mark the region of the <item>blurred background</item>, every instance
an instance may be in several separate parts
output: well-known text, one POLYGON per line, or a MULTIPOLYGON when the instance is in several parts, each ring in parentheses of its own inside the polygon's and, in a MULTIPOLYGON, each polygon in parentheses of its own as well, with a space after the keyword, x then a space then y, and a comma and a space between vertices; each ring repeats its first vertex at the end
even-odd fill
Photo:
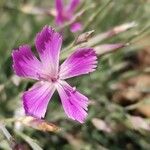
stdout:
MULTIPOLYGON (((64 35, 63 50, 68 50, 61 56, 62 60, 70 55, 68 46, 81 34, 88 31, 94 30, 93 36, 89 40, 96 49, 99 56, 99 63, 96 71, 88 75, 73 78, 68 81, 70 84, 75 86, 90 99, 88 118, 84 124, 80 124, 69 119, 65 114, 62 108, 58 94, 55 93, 49 105, 45 119, 61 128, 61 132, 42 132, 15 122, 7 122, 6 127, 15 140, 27 150, 33 149, 34 150, 91 150, 150 150, 150 0, 102 0, 82 0, 82 1, 76 12, 85 11, 78 19, 83 23, 83 30, 78 33, 71 33, 67 23, 64 27, 64 35), (118 43, 123 43, 124 46, 106 53, 104 48, 99 45, 108 43, 111 44, 118 43), (132 28, 122 30, 125 32, 115 32, 114 27, 119 26, 126 23, 130 23, 134 24, 132 28), (101 40, 98 38, 102 38, 102 33, 108 32, 113 32, 112 36, 101 40)), ((4 121, 10 118, 20 117, 23 113, 21 107, 22 103, 21 98, 22 93, 33 85, 33 81, 24 80, 18 77, 13 73, 12 66, 12 61, 11 54, 13 49, 23 44, 32 44, 35 51, 34 44, 34 38, 36 34, 45 24, 56 27, 54 19, 55 12, 54 1, 50 0, 0 0, 0 121, 4 121)), ((9 150, 11 149, 4 135, 0 132, 0 150, 9 150)), ((85 45, 89 45, 86 41, 85 45)))

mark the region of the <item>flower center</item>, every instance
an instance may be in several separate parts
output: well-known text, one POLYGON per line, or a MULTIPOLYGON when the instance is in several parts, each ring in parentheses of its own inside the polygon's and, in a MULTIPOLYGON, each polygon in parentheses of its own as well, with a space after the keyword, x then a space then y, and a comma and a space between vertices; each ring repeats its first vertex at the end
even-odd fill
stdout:
POLYGON ((51 78, 51 80, 54 84, 58 79, 58 76, 57 78, 51 78))
POLYGON ((54 83, 59 79, 59 75, 51 77, 51 76, 44 74, 40 75, 39 76, 39 80, 47 81, 50 82, 54 83))
POLYGON ((68 12, 63 12, 62 16, 64 21, 68 21, 71 20, 71 14, 68 14, 68 12))

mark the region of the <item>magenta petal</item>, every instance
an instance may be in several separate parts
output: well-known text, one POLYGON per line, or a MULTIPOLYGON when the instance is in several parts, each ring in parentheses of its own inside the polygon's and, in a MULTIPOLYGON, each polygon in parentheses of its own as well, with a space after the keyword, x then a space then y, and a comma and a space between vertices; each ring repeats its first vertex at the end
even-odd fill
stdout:
POLYGON ((64 21, 64 16, 63 18, 64 11, 64 7, 63 0, 55 0, 55 5, 57 14, 56 19, 56 23, 57 25, 61 25, 64 21))
POLYGON ((55 0, 55 3, 56 9, 59 13, 63 12, 64 8, 63 0, 55 0))
POLYGON ((41 81, 41 82, 36 83, 33 87, 24 93, 23 98, 23 103, 25 111, 26 114, 29 115, 39 118, 44 117, 45 115, 49 100, 50 100, 55 90, 54 84, 53 86, 51 83, 45 81, 41 81))
POLYGON ((31 47, 27 45, 22 45, 24 46, 20 46, 17 50, 14 50, 12 54, 13 62, 13 68, 15 72, 18 76, 27 77, 34 79, 38 79, 40 74, 42 73, 42 65, 40 61, 35 57, 31 50, 31 47))
POLYGON ((67 11, 73 13, 77 8, 80 3, 80 0, 69 0, 71 1, 67 7, 67 11))
POLYGON ((65 22, 65 18, 60 14, 59 13, 56 17, 55 21, 56 23, 56 25, 60 26, 65 22))
POLYGON ((70 28, 71 32, 76 32, 81 30, 82 28, 82 24, 78 22, 74 23, 73 23, 70 28))
POLYGON ((60 96, 61 100, 64 110, 68 117, 74 120, 76 120, 81 123, 83 123, 84 122, 86 117, 87 117, 87 113, 86 110, 87 112, 88 102, 88 98, 83 95, 77 91, 76 90, 76 89, 71 87, 68 83, 64 81, 60 81, 58 85, 57 84, 57 89, 60 96))
MULTIPOLYGON (((73 17, 74 12, 79 4, 80 2, 80 0, 70 0, 70 3, 66 6, 64 6, 64 1, 62 0, 55 0, 55 5, 57 14, 56 17, 56 23, 57 25, 61 25, 66 21, 70 21, 73 17)), ((74 32, 76 32, 75 30, 74 32)))
POLYGON ((57 73, 58 72, 59 58, 60 51, 62 43, 62 38, 60 34, 54 31, 54 29, 48 26, 45 26, 42 30, 42 31, 38 33, 35 40, 35 44, 41 60, 44 66, 45 66, 45 70, 49 70, 49 73, 53 73, 53 75, 57 73))
POLYGON ((97 60, 96 62, 97 58, 95 52, 92 48, 81 48, 77 50, 67 59, 66 60, 60 67, 60 73, 59 75, 61 79, 65 79, 80 75, 85 74, 87 74, 91 72, 95 71, 95 69, 97 65, 97 60))
POLYGON ((69 0, 71 1, 69 5, 68 6, 68 10, 67 8, 68 12, 72 12, 73 13, 76 9, 78 6, 80 2, 80 0, 69 0))

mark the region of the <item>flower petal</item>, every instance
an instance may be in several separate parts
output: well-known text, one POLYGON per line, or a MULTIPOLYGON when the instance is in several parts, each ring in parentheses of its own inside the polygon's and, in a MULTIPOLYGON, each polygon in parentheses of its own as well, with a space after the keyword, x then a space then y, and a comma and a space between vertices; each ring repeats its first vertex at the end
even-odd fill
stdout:
POLYGON ((70 30, 71 28, 71 32, 76 32, 81 30, 82 28, 82 24, 78 22, 76 22, 72 24, 70 30))
POLYGON ((42 30, 42 31, 38 33, 35 39, 35 44, 41 60, 44 66, 45 66, 45 70, 49 73, 54 73, 51 75, 56 75, 58 71, 59 61, 59 56, 62 43, 62 38, 60 34, 54 31, 54 29, 48 26, 45 26, 42 30))
POLYGON ((26 114, 34 117, 40 118, 45 116, 46 111, 48 104, 48 103, 52 96, 55 90, 55 89, 54 85, 49 82, 43 81, 39 82, 37 82, 33 87, 24 93, 23 98, 23 103, 26 114))
POLYGON ((56 9, 59 13, 63 12, 64 9, 64 5, 63 0, 55 0, 55 3, 56 9))
POLYGON ((61 79, 65 79, 80 75, 85 74, 87 74, 91 72, 95 71, 95 69, 97 65, 96 66, 97 62, 96 60, 97 58, 95 52, 92 48, 82 48, 77 50, 69 57, 69 58, 65 60, 65 61, 60 67, 60 73, 59 75, 61 79))
POLYGON ((68 83, 64 81, 60 81, 58 85, 57 84, 57 89, 60 96, 61 100, 64 110, 68 117, 74 120, 76 120, 81 123, 83 123, 84 122, 87 115, 87 114, 86 110, 87 112, 88 102, 88 98, 83 95, 77 91, 76 90, 76 89, 71 87, 68 83))
POLYGON ((34 79, 37 79, 38 81, 39 76, 42 72, 42 64, 34 55, 31 50, 31 47, 27 45, 22 45, 24 46, 20 46, 17 50, 14 50, 12 54, 13 62, 13 69, 18 76, 27 77, 34 79))
POLYGON ((55 0, 55 5, 57 14, 56 19, 56 23, 57 25, 61 25, 64 21, 64 16, 63 18, 64 11, 64 7, 63 0, 55 0))
POLYGON ((78 6, 80 2, 80 0, 71 0, 70 4, 68 6, 68 10, 67 8, 68 12, 72 12, 73 13, 76 9, 78 6))

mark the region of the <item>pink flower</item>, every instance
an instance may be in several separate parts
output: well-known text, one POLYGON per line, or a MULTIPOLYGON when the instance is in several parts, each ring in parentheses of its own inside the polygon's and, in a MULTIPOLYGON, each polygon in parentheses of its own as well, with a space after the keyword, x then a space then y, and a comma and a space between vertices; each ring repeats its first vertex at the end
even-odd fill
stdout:
POLYGON ((89 73, 94 71, 97 63, 96 59, 97 59, 95 52, 92 48, 79 48, 59 66, 59 59, 60 51, 62 43, 62 38, 60 34, 54 31, 51 27, 45 26, 40 33, 38 33, 35 39, 35 43, 36 49, 39 55, 40 60, 32 53, 30 45, 24 45, 13 51, 12 55, 13 59, 13 68, 16 74, 21 77, 30 78, 38 81, 28 91, 24 92, 23 97, 23 103, 26 114, 34 117, 41 118, 45 116, 46 110, 49 102, 56 88, 60 96, 63 107, 68 117, 81 123, 83 123, 87 115, 88 98, 83 95, 76 90, 76 88, 70 86, 65 80, 69 78, 89 73))
MULTIPOLYGON (((56 24, 60 26, 62 25, 67 21, 71 21, 73 19, 74 15, 74 13, 80 2, 80 0, 70 0, 70 3, 66 6, 64 6, 63 0, 55 0, 56 6, 56 10, 57 14, 56 19, 56 24)), ((75 22, 71 25, 70 29, 72 32, 76 32, 80 30, 81 30, 82 26, 81 23, 77 22, 75 22)))

